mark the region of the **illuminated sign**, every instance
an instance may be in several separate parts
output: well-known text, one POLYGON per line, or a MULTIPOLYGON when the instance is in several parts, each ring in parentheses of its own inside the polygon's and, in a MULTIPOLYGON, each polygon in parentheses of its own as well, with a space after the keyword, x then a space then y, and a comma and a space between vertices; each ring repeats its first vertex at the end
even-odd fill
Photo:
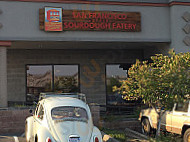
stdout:
MULTIPOLYGON (((101 11, 73 10, 63 10, 62 13, 62 21, 63 31, 115 31, 134 32, 140 32, 141 30, 141 14, 138 12, 115 12, 105 11, 101 11)), ((40 29, 43 30, 44 30, 42 17, 43 17, 43 10, 40 10, 40 29)))
POLYGON ((45 31, 62 31, 62 8, 56 8, 46 7, 45 10, 45 31))

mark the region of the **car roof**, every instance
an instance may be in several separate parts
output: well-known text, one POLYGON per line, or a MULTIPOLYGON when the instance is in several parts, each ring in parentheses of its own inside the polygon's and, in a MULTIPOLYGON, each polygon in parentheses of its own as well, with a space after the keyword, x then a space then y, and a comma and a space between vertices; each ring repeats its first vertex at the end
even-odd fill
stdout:
POLYGON ((40 100, 50 97, 68 97, 77 98, 85 102, 86 104, 86 98, 85 94, 79 93, 61 93, 51 92, 48 92, 44 93, 40 93, 39 100, 40 100))
POLYGON ((71 97, 67 97, 63 96, 65 97, 59 96, 53 96, 51 97, 46 98, 42 100, 41 100, 46 107, 51 110, 53 108, 63 106, 70 106, 81 107, 87 109, 87 107, 88 109, 87 104, 80 100, 76 98, 71 97))

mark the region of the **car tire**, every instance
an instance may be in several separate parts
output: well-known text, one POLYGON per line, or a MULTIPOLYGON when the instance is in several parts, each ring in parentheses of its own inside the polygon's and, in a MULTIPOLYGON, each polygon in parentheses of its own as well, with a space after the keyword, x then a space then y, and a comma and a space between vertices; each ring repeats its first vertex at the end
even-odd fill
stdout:
POLYGON ((183 138, 183 142, 190 142, 190 128, 188 128, 185 132, 183 138))
POLYGON ((144 118, 141 123, 142 133, 146 135, 150 135, 151 129, 150 123, 148 119, 146 118, 144 118))

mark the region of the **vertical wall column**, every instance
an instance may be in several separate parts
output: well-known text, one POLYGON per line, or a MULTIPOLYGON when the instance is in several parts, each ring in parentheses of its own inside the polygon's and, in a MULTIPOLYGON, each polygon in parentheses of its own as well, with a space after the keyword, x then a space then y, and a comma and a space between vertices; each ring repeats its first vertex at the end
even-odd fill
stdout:
POLYGON ((7 99, 7 51, 6 47, 0 47, 0 107, 6 107, 8 106, 7 99))

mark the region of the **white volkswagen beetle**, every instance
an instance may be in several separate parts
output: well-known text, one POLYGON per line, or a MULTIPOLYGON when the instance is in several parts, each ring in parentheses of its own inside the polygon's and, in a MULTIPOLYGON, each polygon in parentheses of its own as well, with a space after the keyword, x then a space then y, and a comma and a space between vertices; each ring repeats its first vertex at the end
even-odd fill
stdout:
POLYGON ((81 100, 77 98, 76 99, 76 95, 54 94, 43 94, 43 96, 38 103, 35 111, 34 114, 26 119, 25 130, 26 141, 29 142, 102 142, 102 137, 99 129, 93 125, 93 123, 91 113, 89 108, 87 104, 81 100))

